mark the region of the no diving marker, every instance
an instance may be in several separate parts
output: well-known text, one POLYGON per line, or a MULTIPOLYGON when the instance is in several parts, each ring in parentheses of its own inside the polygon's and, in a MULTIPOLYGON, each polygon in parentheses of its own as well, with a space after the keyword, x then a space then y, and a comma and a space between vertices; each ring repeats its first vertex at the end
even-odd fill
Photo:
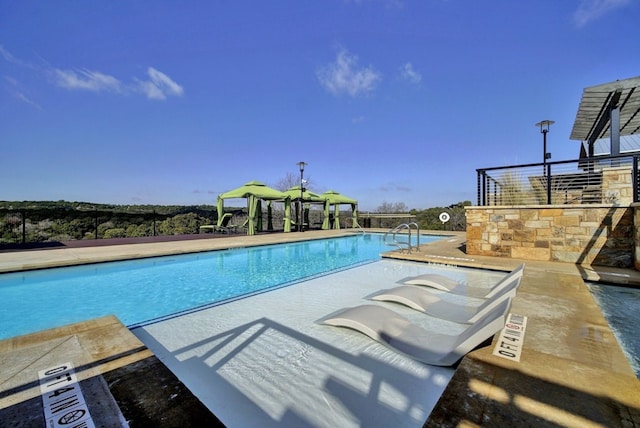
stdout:
POLYGON ((439 219, 443 224, 449 221, 450 220, 450 216, 447 212, 443 212, 439 215, 439 219))
POLYGON ((527 317, 510 313, 504 328, 500 333, 499 337, 494 349, 493 354, 494 355, 514 361, 519 362, 526 329, 527 317))
POLYGON ((38 372, 40 383, 40 389, 43 403, 46 425, 48 427, 87 428, 95 428, 95 425, 90 415, 71 362, 67 362, 38 372))

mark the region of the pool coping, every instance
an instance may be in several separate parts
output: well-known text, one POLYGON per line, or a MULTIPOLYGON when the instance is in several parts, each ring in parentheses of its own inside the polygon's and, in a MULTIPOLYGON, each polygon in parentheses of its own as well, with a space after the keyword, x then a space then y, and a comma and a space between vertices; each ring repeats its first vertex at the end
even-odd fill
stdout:
MULTIPOLYGON (((495 425, 508 420, 510 424, 552 424, 567 425, 601 424, 609 426, 640 426, 640 384, 603 316, 582 279, 640 285, 640 273, 630 270, 551 262, 534 262, 510 259, 469 256, 464 253, 465 233, 434 231, 433 234, 446 235, 450 238, 425 245, 411 254, 392 252, 382 256, 422 262, 508 271, 525 261, 526 267, 521 287, 512 305, 512 312, 529 317, 529 324, 520 362, 511 361, 492 355, 497 335, 492 344, 469 353, 459 365, 451 381, 424 426, 447 426, 463 424, 495 425), (552 308, 544 312, 539 308, 552 308)), ((231 235, 229 239, 206 239, 111 246, 8 253, 0 253, 0 272, 5 272, 172 254, 176 254, 341 236, 355 232, 346 230, 260 235, 251 237, 231 235)), ((22 352, 16 342, 38 340, 32 339, 14 338, 0 342, 0 352, 22 352)), ((111 342, 98 336, 91 346, 118 349, 111 342)), ((127 336, 133 333, 114 325, 114 334, 128 342, 127 336)), ((62 330, 58 334, 75 334, 62 330)), ((0 397, 6 397, 6 392, 0 392, 0 397)))
MULTIPOLYGON (((210 427, 224 426, 145 345, 141 342, 113 315, 65 326, 0 341, 0 353, 3 363, 0 379, 0 420, 13 426, 52 426, 52 419, 46 419, 43 410, 43 400, 38 375, 43 363, 48 367, 62 367, 66 362, 71 362, 87 404, 89 413, 96 426, 121 426, 122 418, 135 426, 153 427, 164 426, 192 426, 203 423, 210 427), (115 401, 115 406, 108 404, 115 401)), ((59 414, 53 413, 53 420, 78 411, 77 396, 66 397, 63 389, 58 389, 56 398, 60 397, 59 414)))

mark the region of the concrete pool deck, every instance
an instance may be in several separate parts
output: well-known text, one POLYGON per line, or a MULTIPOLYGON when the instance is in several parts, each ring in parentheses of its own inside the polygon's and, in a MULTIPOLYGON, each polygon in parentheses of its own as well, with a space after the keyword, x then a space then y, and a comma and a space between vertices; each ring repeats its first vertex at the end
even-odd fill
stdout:
MULTIPOLYGON (((427 420, 424 426, 494 426, 498 425, 561 426, 640 426, 640 384, 603 316, 582 279, 636 285, 640 284, 640 273, 633 270, 526 261, 525 274, 511 312, 529 317, 520 362, 515 362, 492 355, 497 336, 492 345, 475 350, 462 360, 449 384, 427 420)), ((0 341, 0 414, 5 421, 7 415, 24 416, 23 410, 43 412, 37 382, 28 371, 30 361, 42 358, 62 348, 50 345, 72 338, 78 343, 85 366, 86 379, 95 378, 97 372, 107 379, 113 397, 126 417, 138 422, 151 421, 152 407, 130 405, 137 393, 145 396, 133 379, 141 375, 147 381, 157 375, 169 380, 183 403, 154 399, 158 406, 177 415, 200 415, 202 405, 172 375, 135 336, 116 320, 109 318, 0 341), (124 393, 115 389, 127 379, 136 387, 124 393)), ((175 254, 339 236, 351 232, 340 230, 251 236, 233 235, 223 238, 75 248, 65 248, 0 253, 0 272, 5 272, 170 254, 175 254)), ((391 253, 384 256, 417 261, 505 271, 511 270, 524 261, 489 257, 467 256, 463 249, 466 234, 446 232, 451 238, 421 246, 421 251, 410 255, 391 253)))

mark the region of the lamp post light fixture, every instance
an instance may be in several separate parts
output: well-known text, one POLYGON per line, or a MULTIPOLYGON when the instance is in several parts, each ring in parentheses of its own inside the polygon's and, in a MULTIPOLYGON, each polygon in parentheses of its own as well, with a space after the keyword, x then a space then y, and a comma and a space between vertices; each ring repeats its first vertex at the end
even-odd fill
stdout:
POLYGON ((540 128, 540 131, 543 135, 543 162, 544 174, 546 174, 546 165, 547 159, 551 159, 551 153, 547 153, 547 134, 549 131, 551 125, 555 123, 555 121, 549 120, 544 120, 534 125, 540 128))
POLYGON ((301 161, 297 163, 300 171, 300 200, 298 205, 298 209, 300 213, 300 216, 298 220, 298 231, 304 231, 303 225, 304 223, 303 197, 304 189, 304 181, 303 177, 304 169, 307 163, 301 161))

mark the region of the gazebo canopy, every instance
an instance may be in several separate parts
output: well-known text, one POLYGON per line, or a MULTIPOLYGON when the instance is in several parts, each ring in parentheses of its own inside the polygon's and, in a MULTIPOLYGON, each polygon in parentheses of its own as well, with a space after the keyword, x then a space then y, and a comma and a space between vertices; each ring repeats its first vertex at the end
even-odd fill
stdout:
POLYGON ((331 205, 341 204, 345 204, 358 205, 356 200, 343 195, 339 193, 334 190, 330 190, 325 192, 320 195, 325 198, 329 201, 331 205))
POLYGON ((290 197, 285 193, 269 187, 258 181, 251 181, 236 189, 220 194, 217 201, 218 220, 219 224, 224 214, 223 199, 247 198, 248 208, 248 222, 247 235, 254 235, 256 230, 256 225, 261 217, 260 210, 261 212, 260 200, 275 201, 283 201, 285 204, 285 211, 284 226, 285 232, 290 232, 291 225, 290 216, 290 197))
POLYGON ((334 220, 333 229, 340 229, 339 210, 339 205, 344 204, 352 205, 352 226, 356 228, 357 220, 357 201, 339 193, 334 190, 330 190, 323 193, 319 196, 326 198, 328 203, 325 206, 325 220, 323 223, 323 229, 327 229, 331 227, 329 223, 329 206, 334 205, 334 220))
MULTIPOLYGON (((302 192, 302 202, 313 202, 324 203, 328 199, 316 193, 312 192, 307 189, 302 192)), ((301 198, 300 186, 297 185, 290 188, 286 191, 284 193, 290 197, 292 201, 299 201, 301 198)))
POLYGON ((224 199, 243 198, 253 196, 263 200, 285 200, 288 196, 288 195, 275 189, 268 187, 264 183, 257 181, 250 181, 242 186, 219 195, 219 199, 224 199))
POLYGON ((326 198, 316 193, 312 192, 307 189, 303 188, 302 194, 299 184, 288 189, 285 193, 290 196, 292 202, 300 202, 307 205, 307 208, 301 209, 303 220, 298 220, 298 210, 296 210, 296 221, 300 221, 299 227, 304 227, 305 222, 308 222, 308 207, 310 203, 321 204, 324 206, 324 216, 326 217, 323 223, 323 229, 329 229, 329 205, 326 198))

